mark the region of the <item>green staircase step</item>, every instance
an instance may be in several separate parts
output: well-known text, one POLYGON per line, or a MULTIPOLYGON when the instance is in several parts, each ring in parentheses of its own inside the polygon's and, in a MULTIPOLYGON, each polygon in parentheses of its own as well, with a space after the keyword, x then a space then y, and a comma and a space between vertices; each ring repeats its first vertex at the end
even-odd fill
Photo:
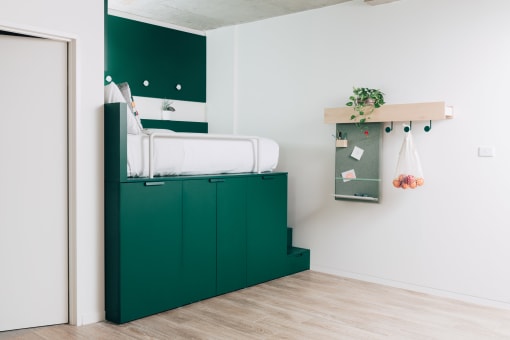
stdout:
POLYGON ((303 248, 296 247, 292 246, 293 230, 290 226, 287 229, 287 275, 293 274, 301 271, 310 270, 310 250, 303 248))
POLYGON ((287 257, 287 265, 288 275, 303 271, 310 269, 310 250, 308 249, 300 248, 296 247, 292 247, 288 252, 287 257))

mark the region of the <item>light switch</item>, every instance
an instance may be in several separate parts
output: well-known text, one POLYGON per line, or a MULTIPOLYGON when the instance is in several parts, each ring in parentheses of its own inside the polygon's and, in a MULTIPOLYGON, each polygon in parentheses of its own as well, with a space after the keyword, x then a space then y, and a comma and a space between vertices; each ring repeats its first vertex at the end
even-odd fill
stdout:
POLYGON ((481 157, 494 157, 495 153, 494 147, 490 146, 480 146, 478 149, 478 156, 481 157))

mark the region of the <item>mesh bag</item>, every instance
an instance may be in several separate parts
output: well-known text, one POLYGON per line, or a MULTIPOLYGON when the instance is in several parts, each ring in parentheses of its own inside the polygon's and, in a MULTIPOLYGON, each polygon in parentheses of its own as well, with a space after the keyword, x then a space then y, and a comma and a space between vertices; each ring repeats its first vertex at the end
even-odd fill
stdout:
POLYGON ((393 186, 396 188, 407 189, 414 189, 423 185, 424 181, 421 163, 412 138, 411 132, 407 132, 405 136, 400 152, 393 182, 393 186))

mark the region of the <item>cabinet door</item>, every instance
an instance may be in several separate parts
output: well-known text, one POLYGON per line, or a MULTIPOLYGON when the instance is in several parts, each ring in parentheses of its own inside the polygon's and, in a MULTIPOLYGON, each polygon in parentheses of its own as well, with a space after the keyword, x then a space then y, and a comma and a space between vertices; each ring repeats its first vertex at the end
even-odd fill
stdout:
POLYGON ((183 236, 182 240, 183 244, 183 283, 181 291, 186 304, 204 299, 215 295, 216 291, 216 184, 210 183, 207 179, 189 180, 183 181, 183 236))
POLYGON ((285 275, 287 217, 287 174, 272 174, 250 177, 247 195, 247 284, 252 285, 285 275))
POLYGON ((180 287, 179 282, 180 278, 182 226, 181 205, 182 183, 168 181, 164 182, 130 183, 120 185, 120 227, 119 231, 120 243, 120 279, 119 283, 120 305, 120 323, 173 308, 181 304, 180 297, 176 293, 180 287))
POLYGON ((217 294, 221 294, 240 289, 246 287, 246 178, 228 178, 217 183, 217 294))

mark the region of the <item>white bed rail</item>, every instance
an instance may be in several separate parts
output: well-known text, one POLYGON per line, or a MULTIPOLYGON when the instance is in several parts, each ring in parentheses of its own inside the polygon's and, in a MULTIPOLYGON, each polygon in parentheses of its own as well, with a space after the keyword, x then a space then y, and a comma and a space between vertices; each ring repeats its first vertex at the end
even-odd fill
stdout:
POLYGON ((252 136, 227 135, 196 133, 185 133, 145 131, 143 132, 149 136, 149 178, 154 178, 154 161, 153 146, 155 138, 189 139, 219 140, 233 140, 248 141, 252 144, 254 157, 254 168, 255 172, 260 173, 260 137, 252 136))

